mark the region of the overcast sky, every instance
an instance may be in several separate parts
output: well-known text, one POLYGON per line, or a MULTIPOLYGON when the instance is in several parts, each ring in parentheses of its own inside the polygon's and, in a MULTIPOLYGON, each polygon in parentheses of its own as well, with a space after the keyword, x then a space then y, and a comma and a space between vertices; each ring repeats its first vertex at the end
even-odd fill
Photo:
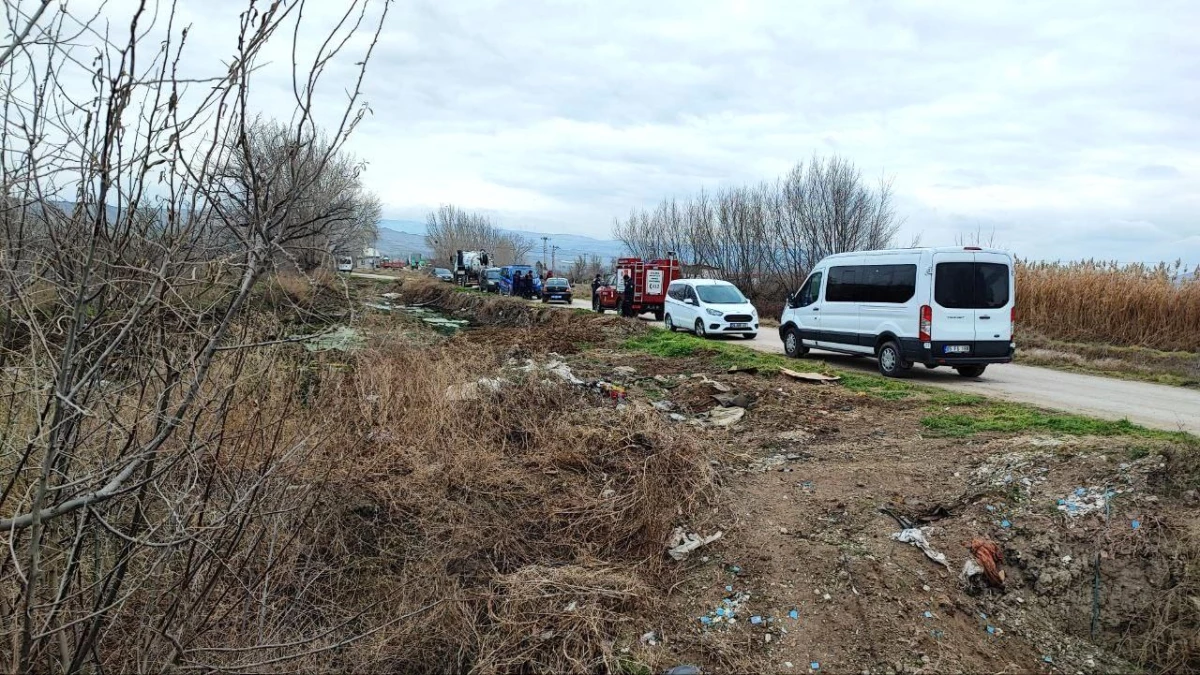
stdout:
MULTIPOLYGON (((1067 0, 1033 2, 600 0, 563 1, 397 0, 367 77, 366 92, 374 113, 358 131, 349 148, 368 163, 367 184, 381 195, 388 217, 420 219, 440 202, 491 212, 505 227, 609 237, 612 219, 670 196, 773 178, 814 153, 842 155, 858 164, 865 176, 894 175, 906 240, 919 232, 925 244, 952 244, 956 233, 981 228, 1024 257, 1046 258, 1098 257, 1125 261, 1200 260, 1200 2, 1067 0)), ((232 12, 214 11, 232 0, 181 0, 203 43, 229 42, 232 12)))

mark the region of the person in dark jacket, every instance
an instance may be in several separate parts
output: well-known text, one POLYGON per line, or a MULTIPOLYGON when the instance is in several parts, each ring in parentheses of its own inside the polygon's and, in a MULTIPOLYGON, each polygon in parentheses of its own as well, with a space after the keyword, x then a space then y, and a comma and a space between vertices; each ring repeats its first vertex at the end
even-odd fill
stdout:
POLYGON ((635 316, 633 311, 634 295, 634 287, 632 277, 627 273, 623 278, 623 292, 622 315, 631 318, 635 316))
POLYGON ((526 298, 534 298, 536 294, 535 291, 535 285, 533 271, 528 271, 526 274, 526 298))

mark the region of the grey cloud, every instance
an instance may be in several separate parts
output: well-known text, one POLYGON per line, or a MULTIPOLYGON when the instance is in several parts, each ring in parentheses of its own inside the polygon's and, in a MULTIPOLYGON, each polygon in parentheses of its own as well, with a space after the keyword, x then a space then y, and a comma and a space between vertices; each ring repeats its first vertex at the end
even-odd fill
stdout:
POLYGON ((766 180, 814 151, 839 152, 858 163, 867 177, 893 173, 908 212, 910 232, 926 228, 926 243, 942 243, 973 223, 992 223, 1029 255, 1089 255, 1088 248, 1144 257, 1173 256, 1178 241, 1195 253, 1196 172, 1200 167, 1200 53, 1189 27, 1200 24, 1200 5, 1185 1, 1139 5, 1129 2, 916 3, 760 2, 731 5, 673 0, 661 2, 498 3, 458 0, 398 3, 367 82, 375 116, 364 124, 352 148, 371 163, 367 179, 378 187, 391 212, 416 212, 448 195, 516 222, 555 221, 586 233, 604 235, 613 218, 666 197, 724 185, 766 180), (480 196, 479 185, 503 189, 511 204, 480 196))

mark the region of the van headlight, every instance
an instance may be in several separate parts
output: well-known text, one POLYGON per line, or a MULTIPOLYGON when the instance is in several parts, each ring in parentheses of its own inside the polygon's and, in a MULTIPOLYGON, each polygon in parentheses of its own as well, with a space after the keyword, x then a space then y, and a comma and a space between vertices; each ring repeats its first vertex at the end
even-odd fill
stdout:
POLYGON ((705 310, 709 315, 713 316, 718 317, 722 316, 722 312, 715 309, 709 308, 705 310))

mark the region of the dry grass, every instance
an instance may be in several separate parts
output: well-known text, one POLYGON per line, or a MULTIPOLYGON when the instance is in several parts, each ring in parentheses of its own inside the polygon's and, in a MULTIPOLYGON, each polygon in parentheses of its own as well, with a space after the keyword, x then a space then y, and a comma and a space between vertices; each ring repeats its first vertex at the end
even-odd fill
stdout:
POLYGON ((1182 274, 1180 265, 1126 265, 1086 261, 1067 264, 1022 262, 1017 269, 1017 324, 1019 329, 1029 329, 1047 337, 1059 340, 1148 347, 1163 350, 1200 351, 1200 273, 1182 274))
MULTIPOLYGON (((351 668, 358 672, 401 671, 547 672, 610 671, 615 668, 614 645, 637 640, 629 619, 674 580, 662 547, 680 514, 691 514, 712 490, 712 470, 696 444, 667 430, 657 415, 629 410, 616 412, 605 401, 564 383, 515 378, 501 393, 470 401, 449 400, 447 387, 493 374, 506 361, 502 350, 456 340, 418 348, 400 335, 380 338, 378 348, 355 358, 352 369, 319 368, 311 404, 300 413, 296 430, 320 421, 328 434, 308 475, 289 478, 323 483, 323 498, 310 517, 297 518, 284 529, 303 533, 290 563, 276 585, 306 606, 295 614, 294 636, 313 633, 366 613, 321 641, 326 644, 381 624, 387 628, 338 650, 287 663, 288 668, 351 668)), ((257 404, 268 409, 295 395, 295 378, 282 371, 259 386, 273 392, 257 404)), ((229 631, 205 636, 208 647, 250 646, 257 641, 252 632, 229 631)), ((253 604, 244 620, 235 612, 228 625, 253 623, 253 604)))

